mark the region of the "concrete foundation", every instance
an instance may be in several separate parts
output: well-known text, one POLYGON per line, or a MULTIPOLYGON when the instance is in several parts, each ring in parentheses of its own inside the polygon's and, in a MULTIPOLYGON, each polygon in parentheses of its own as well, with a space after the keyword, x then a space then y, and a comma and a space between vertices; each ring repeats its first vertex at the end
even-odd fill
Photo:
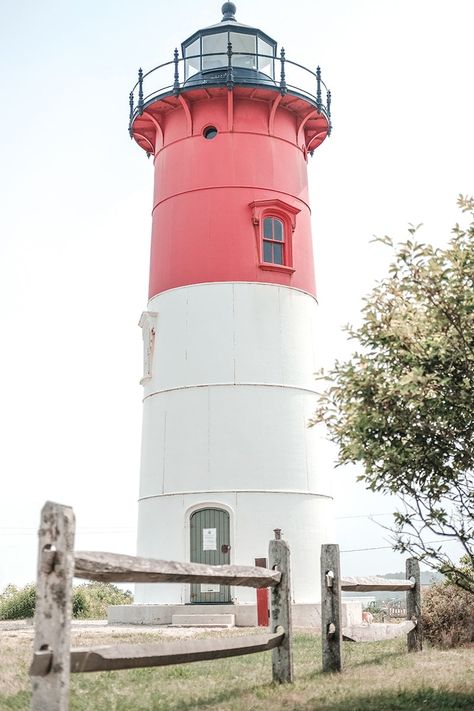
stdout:
MULTIPOLYGON (((193 617, 214 615, 233 615, 235 619, 235 626, 250 627, 257 626, 257 613, 256 604, 230 605, 202 605, 196 604, 190 605, 137 604, 133 605, 119 605, 108 607, 108 624, 141 625, 172 625, 173 616, 185 614, 188 619, 193 617)), ((296 604, 292 606, 294 627, 305 627, 320 630, 321 626, 321 604, 296 604)), ((342 623, 344 627, 362 624, 362 604, 358 602, 342 602, 342 623)), ((194 621, 189 623, 195 625, 194 621)))
POLYGON ((405 621, 400 623, 378 623, 351 625, 343 628, 343 638, 348 641, 359 642, 364 642, 381 641, 401 637, 405 637, 415 626, 413 622, 409 621, 405 621))
POLYGON ((226 614, 212 613, 210 614, 176 614, 172 615, 172 626, 183 627, 209 627, 214 628, 218 627, 227 628, 235 627, 235 614, 226 614))

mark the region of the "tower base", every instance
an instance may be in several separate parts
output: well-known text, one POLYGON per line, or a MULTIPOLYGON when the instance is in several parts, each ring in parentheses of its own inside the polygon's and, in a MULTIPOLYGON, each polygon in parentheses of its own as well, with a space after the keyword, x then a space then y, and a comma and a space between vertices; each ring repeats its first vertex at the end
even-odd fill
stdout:
MULTIPOLYGON (((189 617, 196 615, 223 614, 235 616, 235 625, 241 627, 252 627, 257 626, 257 604, 222 604, 216 605, 202 604, 185 605, 179 604, 135 604, 131 605, 116 605, 108 608, 108 624, 141 625, 171 625, 173 615, 185 615, 189 617)), ((320 630, 321 626, 321 606, 318 602, 313 604, 294 604, 292 607, 294 627, 302 627, 320 630)), ((361 624, 362 620, 362 604, 358 602, 342 602, 342 627, 361 624)))

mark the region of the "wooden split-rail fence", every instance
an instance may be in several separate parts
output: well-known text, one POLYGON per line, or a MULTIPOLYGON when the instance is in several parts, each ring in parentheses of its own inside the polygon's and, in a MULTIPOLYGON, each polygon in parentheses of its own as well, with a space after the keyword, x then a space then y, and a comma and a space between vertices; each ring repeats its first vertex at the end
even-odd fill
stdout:
POLYGON ((390 580, 380 577, 341 578, 339 545, 327 544, 321 547, 321 616, 322 638, 323 672, 342 671, 342 626, 341 591, 360 592, 387 591, 406 591, 406 620, 401 631, 407 633, 407 648, 409 652, 422 650, 421 601, 421 585, 419 563, 414 557, 406 560, 406 580, 390 580))
POLYGON ((215 566, 155 560, 110 553, 74 551, 75 519, 72 508, 47 501, 42 510, 39 537, 34 649, 30 672, 33 687, 31 711, 68 711, 70 673, 99 671, 161 666, 228 657, 272 650, 272 673, 274 682, 285 683, 293 681, 292 629, 290 595, 290 550, 285 540, 271 540, 269 546, 269 568, 228 565, 215 566), (242 637, 191 640, 153 644, 123 644, 110 646, 70 648, 72 608, 72 583, 74 577, 105 582, 152 582, 211 583, 258 588, 271 588, 269 632, 242 637))
MULTIPOLYGON (((69 704, 69 681, 71 673, 102 671, 161 666, 249 654, 272 650, 272 673, 274 682, 284 683, 293 682, 293 650, 291 604, 290 553, 288 543, 277 536, 269 544, 269 568, 231 565, 212 566, 201 564, 164 561, 103 552, 74 551, 75 519, 72 508, 48 501, 42 509, 39 536, 34 648, 30 672, 33 687, 31 711, 67 711, 69 704), (270 624, 267 632, 241 637, 191 640, 153 644, 127 644, 71 648, 72 584, 74 577, 104 582, 191 583, 210 583, 270 589, 270 624)), ((407 580, 391 581, 380 578, 341 578, 338 545, 323 545, 321 553, 321 584, 322 592, 321 615, 323 658, 323 671, 342 671, 342 635, 341 590, 360 592, 379 590, 407 590, 407 642, 409 651, 419 651, 422 647, 420 620, 421 612, 419 566, 415 558, 407 561, 407 580)))

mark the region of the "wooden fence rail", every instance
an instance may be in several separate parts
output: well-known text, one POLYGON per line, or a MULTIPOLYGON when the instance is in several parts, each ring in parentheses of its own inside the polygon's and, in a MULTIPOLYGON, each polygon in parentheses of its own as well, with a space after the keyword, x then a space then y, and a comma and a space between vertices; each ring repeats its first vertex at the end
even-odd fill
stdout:
POLYGON ((156 560, 101 552, 74 552, 75 517, 71 508, 48 501, 42 509, 39 536, 34 648, 30 672, 33 687, 31 711, 67 711, 69 704, 69 676, 71 672, 87 672, 168 665, 240 655, 272 650, 272 668, 273 680, 280 683, 292 682, 293 677, 292 626, 290 596, 290 553, 288 545, 284 540, 271 540, 269 547, 269 568, 245 566, 217 566, 156 560), (72 612, 72 582, 74 576, 101 581, 118 582, 176 582, 215 583, 271 589, 270 604, 270 626, 269 633, 230 639, 213 639, 140 645, 130 644, 70 649, 70 632, 72 612))
POLYGON ((323 671, 327 672, 342 671, 342 629, 341 606, 341 591, 361 592, 384 591, 406 591, 406 613, 407 621, 404 627, 407 634, 407 651, 422 651, 421 604, 421 584, 419 564, 416 559, 411 558, 406 561, 406 580, 390 580, 378 577, 340 578, 340 559, 339 546, 335 544, 324 544, 321 549, 321 617, 322 637, 323 671))
POLYGON ((281 572, 260 567, 228 565, 213 566, 204 564, 157 560, 111 553, 99 552, 85 552, 79 551, 74 554, 75 566, 74 576, 102 582, 144 582, 219 583, 228 585, 258 588, 274 587, 281 582, 281 572))
POLYGON ((346 577, 341 580, 341 591, 361 592, 384 591, 409 591, 415 588, 415 582, 408 580, 390 580, 385 578, 373 576, 375 577, 360 577, 352 578, 346 577))
MULTIPOLYGON (((75 673, 129 669, 141 667, 154 667, 242 655, 271 650, 279 646, 283 642, 284 633, 263 634, 234 638, 188 640, 185 645, 181 642, 167 642, 155 644, 122 644, 118 646, 101 646, 74 648, 70 649, 70 672, 75 673)), ((50 673, 54 656, 52 651, 46 650, 35 654, 30 670, 31 676, 45 676, 50 673)))

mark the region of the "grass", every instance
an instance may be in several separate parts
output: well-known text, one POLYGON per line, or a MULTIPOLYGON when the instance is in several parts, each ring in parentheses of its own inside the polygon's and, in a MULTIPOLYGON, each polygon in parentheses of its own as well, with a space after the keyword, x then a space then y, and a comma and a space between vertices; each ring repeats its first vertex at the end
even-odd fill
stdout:
MULTIPOLYGON (((320 639, 311 634, 297 634, 295 640, 295 684, 281 686, 273 685, 271 678, 271 653, 159 668, 71 675, 70 711, 189 711, 193 710, 252 711, 282 709, 296 711, 411 711, 474 710, 474 648, 465 647, 446 651, 427 649, 419 654, 407 654, 403 640, 358 644, 344 643, 344 673, 323 675, 321 671, 320 639)), ((31 639, 4 632, 1 636, 0 711, 27 711, 30 699, 30 684, 27 672, 31 654, 31 639)), ((163 639, 151 634, 92 635, 83 632, 74 639, 74 646, 121 642, 158 641, 163 639)))

